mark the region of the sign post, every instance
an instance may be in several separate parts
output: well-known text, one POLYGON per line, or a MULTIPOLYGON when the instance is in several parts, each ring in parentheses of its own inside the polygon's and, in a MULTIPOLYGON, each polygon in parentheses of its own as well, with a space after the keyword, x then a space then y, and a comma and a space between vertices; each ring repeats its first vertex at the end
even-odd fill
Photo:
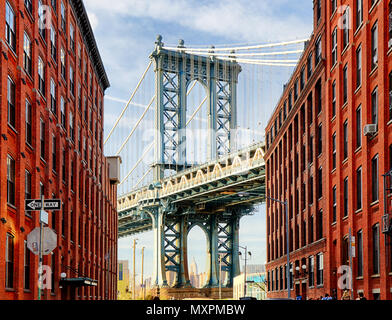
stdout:
MULTIPOLYGON (((48 225, 48 214, 45 210, 57 211, 61 210, 61 200, 57 199, 47 200, 46 203, 43 194, 40 199, 25 199, 25 211, 38 211, 38 209, 40 213, 39 220, 39 233, 38 254, 39 258, 38 275, 39 275, 38 282, 38 300, 41 300, 41 290, 43 279, 42 274, 43 264, 43 246, 44 228, 44 224, 48 225)), ((45 249, 45 253, 50 252, 57 246, 57 236, 55 241, 54 236, 50 235, 50 239, 52 242, 49 249, 45 249)), ((29 248, 33 253, 37 254, 36 250, 37 245, 37 241, 30 243, 29 248)), ((45 244, 46 248, 48 245, 46 242, 45 244)), ((50 231, 54 232, 50 228, 50 231)), ((44 240, 47 242, 47 239, 44 240)), ((31 236, 34 237, 34 235, 31 236)))

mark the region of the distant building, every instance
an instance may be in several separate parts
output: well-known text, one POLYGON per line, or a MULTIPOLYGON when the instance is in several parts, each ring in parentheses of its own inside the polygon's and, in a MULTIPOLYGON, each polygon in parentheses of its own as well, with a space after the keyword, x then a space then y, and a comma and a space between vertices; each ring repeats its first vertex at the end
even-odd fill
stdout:
POLYGON ((246 285, 246 295, 245 292, 245 275, 244 273, 234 278, 233 287, 233 296, 234 300, 238 300, 242 297, 246 296, 247 297, 253 297, 259 300, 265 300, 266 298, 267 290, 265 282, 265 274, 255 273, 247 274, 246 277, 247 284, 246 285))
POLYGON ((253 273, 264 273, 265 271, 265 265, 263 264, 255 264, 253 265, 247 265, 246 272, 250 274, 253 273))
POLYGON ((132 292, 131 294, 130 286, 129 269, 129 265, 128 260, 119 260, 118 263, 118 281, 117 286, 118 292, 117 296, 118 300, 131 300, 132 292))

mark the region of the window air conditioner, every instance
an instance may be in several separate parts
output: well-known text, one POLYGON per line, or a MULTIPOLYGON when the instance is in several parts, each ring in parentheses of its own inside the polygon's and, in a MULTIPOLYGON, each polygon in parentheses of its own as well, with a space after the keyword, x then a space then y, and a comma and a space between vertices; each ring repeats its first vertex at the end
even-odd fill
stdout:
POLYGON ((369 125, 365 125, 364 130, 364 135, 367 136, 372 135, 377 133, 377 125, 375 124, 367 124, 369 125))

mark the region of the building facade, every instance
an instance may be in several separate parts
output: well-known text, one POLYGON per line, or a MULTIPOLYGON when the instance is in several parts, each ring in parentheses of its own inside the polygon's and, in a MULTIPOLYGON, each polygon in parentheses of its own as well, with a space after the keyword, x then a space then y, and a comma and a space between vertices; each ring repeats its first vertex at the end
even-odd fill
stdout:
MULTIPOLYGON (((360 291, 369 299, 391 299, 392 282, 391 237, 388 231, 390 222, 389 209, 385 207, 383 177, 392 167, 391 105, 392 73, 392 2, 385 0, 368 1, 364 0, 346 1, 314 0, 314 31, 297 68, 284 91, 283 95, 266 129, 267 145, 267 196, 288 202, 290 253, 290 282, 292 294, 315 299, 327 293, 341 297, 345 284, 344 280, 348 270, 352 271, 352 292, 355 298, 360 291), (285 105, 289 104, 303 81, 303 92, 299 90, 297 102, 291 102, 293 106, 285 116, 285 105), (302 66, 306 66, 306 75, 313 74, 310 78, 302 76, 302 66)), ((267 276, 270 297, 287 297, 286 276, 286 262, 284 206, 269 199, 267 206, 268 253, 267 276)))
POLYGON ((37 299, 38 259, 27 247, 27 235, 38 225, 39 213, 25 211, 25 199, 54 198, 62 200, 62 210, 49 212, 49 225, 57 234, 57 247, 52 253, 43 257, 43 265, 51 269, 45 269, 47 289, 42 291, 42 299, 117 299, 117 246, 116 177, 109 176, 109 163, 118 163, 103 155, 103 105, 104 93, 109 83, 82 0, 6 0, 1 2, 0 11, 0 79, 1 101, 0 126, 0 207, 0 299, 37 299))
POLYGON ((117 299, 120 300, 132 300, 132 292, 131 290, 132 286, 130 282, 130 279, 129 264, 128 260, 119 260, 118 263, 118 272, 117 299))

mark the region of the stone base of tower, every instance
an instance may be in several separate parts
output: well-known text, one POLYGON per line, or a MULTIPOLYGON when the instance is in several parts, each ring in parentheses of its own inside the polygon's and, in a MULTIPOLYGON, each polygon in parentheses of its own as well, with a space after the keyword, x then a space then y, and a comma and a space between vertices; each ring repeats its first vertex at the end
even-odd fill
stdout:
MULTIPOLYGON (((217 300, 219 299, 219 288, 160 288, 160 300, 169 300, 173 299, 174 300, 195 299, 208 300, 212 299, 217 300)), ((222 299, 233 299, 233 288, 221 288, 221 295, 222 299)))

